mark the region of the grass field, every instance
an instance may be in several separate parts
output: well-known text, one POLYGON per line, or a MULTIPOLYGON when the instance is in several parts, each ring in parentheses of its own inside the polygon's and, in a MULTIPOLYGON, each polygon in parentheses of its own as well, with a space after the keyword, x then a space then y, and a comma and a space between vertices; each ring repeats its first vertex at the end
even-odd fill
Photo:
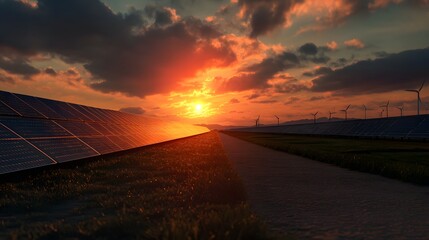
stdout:
POLYGON ((56 239, 60 238, 77 239, 268 239, 272 238, 261 221, 254 215, 246 204, 245 192, 238 176, 232 169, 223 151, 217 133, 212 132, 206 134, 147 147, 135 151, 102 158, 82 164, 74 164, 66 167, 49 169, 18 177, 13 180, 2 180, 0 188, 0 239, 56 239))
POLYGON ((413 183, 425 185, 429 185, 429 144, 424 142, 414 142, 396 141, 342 138, 290 135, 285 135, 265 133, 257 133, 235 132, 230 131, 226 133, 244 140, 268 147, 274 149, 283 151, 321 161, 334 164, 343 167, 364 172, 372 173, 413 183))

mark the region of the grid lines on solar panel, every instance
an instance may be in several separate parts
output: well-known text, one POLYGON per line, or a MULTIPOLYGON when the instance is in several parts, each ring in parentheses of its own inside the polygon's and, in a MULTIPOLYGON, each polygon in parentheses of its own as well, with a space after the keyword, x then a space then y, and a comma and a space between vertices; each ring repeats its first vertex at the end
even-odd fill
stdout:
POLYGON ((0 138, 1 140, 6 139, 12 139, 19 138, 19 136, 18 136, 2 125, 0 123, 0 138))
POLYGON ((97 151, 102 154, 113 153, 111 152, 119 151, 122 149, 116 145, 112 142, 106 137, 102 136, 97 136, 95 137, 81 137, 80 139, 97 151))
POLYGON ((86 145, 76 138, 57 138, 53 139, 33 139, 29 141, 52 158, 58 162, 66 162, 86 158, 95 156, 99 155, 95 151, 86 145))
POLYGON ((13 94, 8 92, 0 91, 0 100, 7 105, 12 108, 23 116, 30 117, 40 117, 44 118, 44 116, 38 112, 21 100, 16 96, 13 94))
POLYGON ((58 120, 54 122, 56 122, 64 128, 71 133, 76 136, 94 136, 101 135, 101 134, 89 125, 83 122, 75 121, 68 121, 58 120))
POLYGON ((15 94, 16 96, 26 103, 31 106, 39 112, 41 113, 48 118, 57 119, 65 119, 65 116, 64 116, 59 113, 58 113, 46 105, 46 104, 39 100, 41 98, 36 98, 36 97, 18 94, 15 94))
POLYGON ((1 102, 0 103, 0 115, 7 115, 14 116, 18 116, 19 114, 6 105, 1 102))
POLYGON ((45 155, 32 146, 24 140, 0 140, 0 150, 1 148, 0 157, 0 172, 1 174, 23 170, 28 169, 55 164, 55 162, 50 159, 45 155))
POLYGON ((104 124, 98 123, 88 123, 88 125, 89 125, 95 129, 102 134, 106 136, 115 135, 115 134, 110 131, 105 127, 104 128, 104 124))
POLYGON ((94 115, 89 113, 86 109, 82 107, 82 105, 75 104, 69 103, 69 105, 77 111, 80 112, 80 116, 84 121, 95 122, 97 121, 97 119, 94 115))
POLYGON ((65 102, 61 102, 47 99, 39 98, 39 100, 45 104, 59 114, 63 116, 64 116, 65 119, 72 120, 82 120, 77 116, 69 109, 67 108, 69 107, 65 102))
POLYGON ((0 122, 2 123, 15 132, 21 136, 25 138, 49 137, 68 136, 72 136, 69 133, 52 121, 47 119, 36 119, 16 117, 0 117, 0 122))

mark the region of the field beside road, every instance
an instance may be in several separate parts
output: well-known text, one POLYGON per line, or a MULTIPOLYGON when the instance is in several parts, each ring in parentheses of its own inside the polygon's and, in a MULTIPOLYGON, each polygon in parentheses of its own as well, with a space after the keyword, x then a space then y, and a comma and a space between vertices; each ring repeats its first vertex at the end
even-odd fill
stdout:
POLYGON ((0 239, 56 239, 60 238, 81 239, 237 239, 271 239, 264 224, 254 215, 247 205, 245 191, 239 177, 231 167, 224 153, 216 131, 201 135, 146 147, 132 151, 99 158, 83 163, 56 167, 27 174, 17 175, 10 179, 2 179, 0 187, 0 239))
POLYGON ((257 144, 274 149, 337 165, 341 167, 348 168, 354 170, 376 174, 417 184, 429 185, 429 143, 423 142, 415 142, 397 141, 343 138, 291 135, 264 133, 253 133, 245 132, 225 131, 226 134, 257 144))

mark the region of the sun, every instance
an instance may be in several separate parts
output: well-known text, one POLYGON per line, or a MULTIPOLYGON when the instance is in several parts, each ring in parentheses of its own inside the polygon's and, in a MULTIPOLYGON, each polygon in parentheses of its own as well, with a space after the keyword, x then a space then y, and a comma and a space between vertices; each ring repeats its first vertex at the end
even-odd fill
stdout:
POLYGON ((201 114, 203 109, 202 104, 199 104, 199 103, 195 105, 195 110, 194 108, 195 112, 195 113, 200 114, 201 114))

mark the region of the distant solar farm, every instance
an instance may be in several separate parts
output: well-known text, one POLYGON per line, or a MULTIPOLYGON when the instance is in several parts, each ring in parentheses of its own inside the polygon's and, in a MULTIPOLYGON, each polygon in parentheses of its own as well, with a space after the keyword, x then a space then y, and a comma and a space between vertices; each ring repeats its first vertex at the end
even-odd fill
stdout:
POLYGON ((207 128, 171 121, 167 121, 110 110, 69 103, 13 93, 0 91, 0 174, 15 172, 60 163, 78 160, 131 149, 143 146, 199 134, 207 132, 207 128))
POLYGON ((253 132, 270 133, 293 134, 309 135, 340 136, 354 137, 371 138, 397 139, 408 140, 425 140, 429 139, 429 115, 418 115, 414 116, 382 118, 350 120, 304 124, 289 125, 269 126, 252 127, 244 128, 229 129, 229 131, 238 131, 253 132))

